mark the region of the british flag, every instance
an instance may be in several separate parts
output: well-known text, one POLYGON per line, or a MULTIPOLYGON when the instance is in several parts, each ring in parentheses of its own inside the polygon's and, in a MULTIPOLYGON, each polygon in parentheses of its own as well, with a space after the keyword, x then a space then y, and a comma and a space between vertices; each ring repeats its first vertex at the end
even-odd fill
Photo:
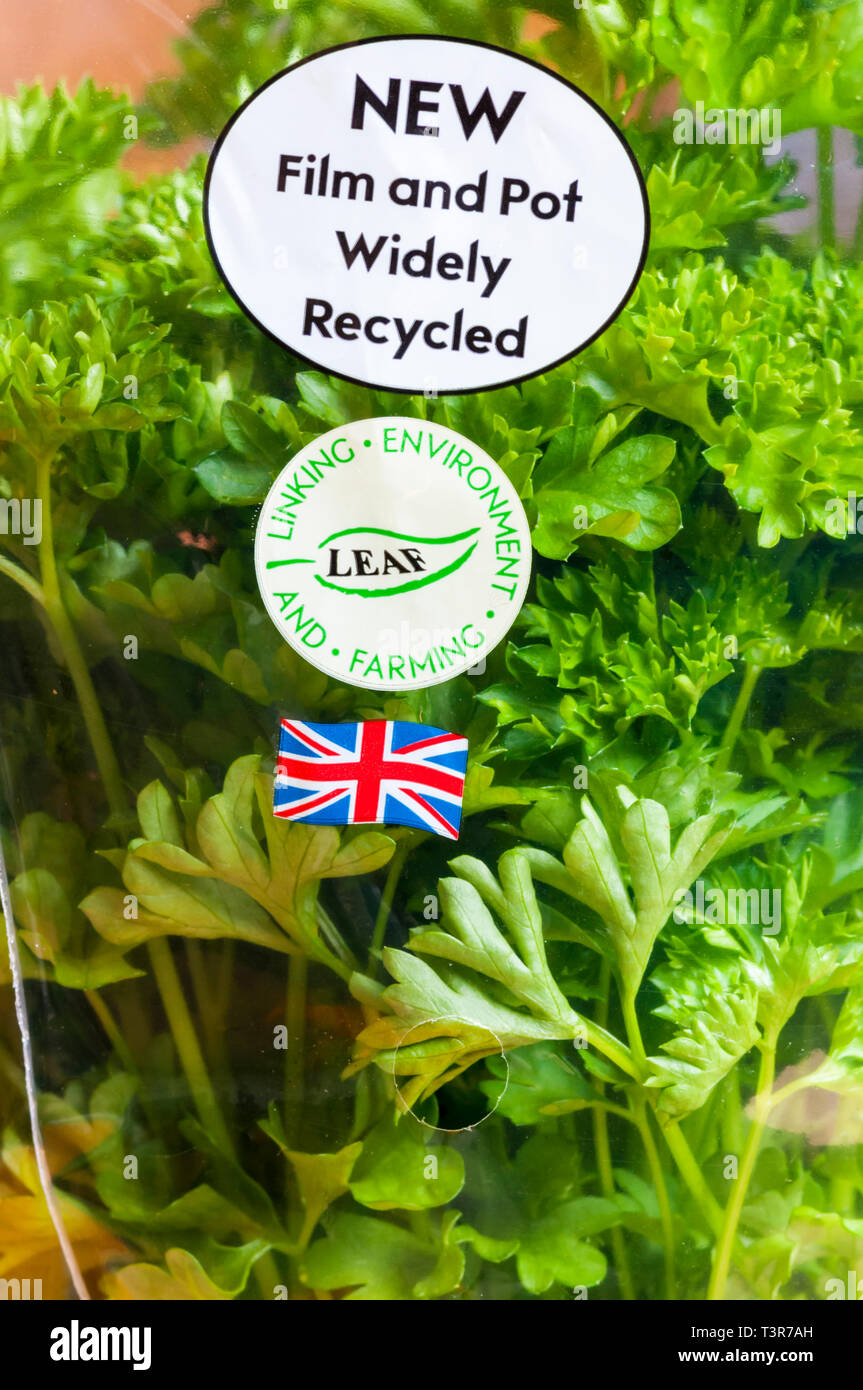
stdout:
POLYGON ((459 834, 468 750, 467 740, 445 730, 401 721, 375 721, 345 724, 316 724, 294 719, 282 719, 273 814, 282 818, 322 825, 372 823, 410 826, 456 840, 459 834))

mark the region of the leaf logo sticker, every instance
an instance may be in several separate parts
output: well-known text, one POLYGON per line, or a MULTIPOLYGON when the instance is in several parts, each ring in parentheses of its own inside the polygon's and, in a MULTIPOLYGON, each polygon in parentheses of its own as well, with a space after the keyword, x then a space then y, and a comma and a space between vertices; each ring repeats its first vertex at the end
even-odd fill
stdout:
POLYGON ((530 530, 518 490, 498 464, 473 441, 441 425, 409 417, 384 416, 337 426, 293 455, 273 483, 259 515, 255 536, 255 570, 263 603, 284 641, 317 669, 351 686, 392 692, 441 684, 480 665, 514 623, 529 587, 532 554, 530 530))
POLYGON ((334 533, 320 543, 318 568, 314 576, 318 584, 341 593, 370 598, 398 595, 429 586, 460 569, 476 549, 479 527, 441 537, 418 536, 375 527, 354 527, 334 533))

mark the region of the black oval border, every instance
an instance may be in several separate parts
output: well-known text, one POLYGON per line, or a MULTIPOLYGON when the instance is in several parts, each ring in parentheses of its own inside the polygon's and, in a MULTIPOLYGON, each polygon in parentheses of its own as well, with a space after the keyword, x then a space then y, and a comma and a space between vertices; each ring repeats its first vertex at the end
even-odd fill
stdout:
POLYGON ((633 278, 615 310, 595 333, 576 349, 534 371, 485 386, 437 390, 436 396, 478 395, 536 378, 579 356, 599 338, 622 313, 636 289, 644 269, 649 249, 652 228, 650 206, 644 175, 626 138, 604 110, 592 98, 573 83, 536 60, 484 41, 445 35, 402 34, 376 36, 332 46, 301 59, 276 73, 252 93, 232 115, 220 133, 208 159, 204 183, 202 213, 208 249, 223 285, 245 315, 268 338, 300 361, 329 375, 367 389, 408 396, 424 395, 424 389, 392 386, 346 375, 298 351, 259 321, 231 286, 216 252, 210 227, 209 210, 210 185, 215 162, 227 136, 236 121, 262 92, 289 73, 330 54, 375 44, 409 41, 457 43, 498 53, 535 68, 577 94, 597 113, 618 138, 634 170, 642 198, 645 222, 644 238, 641 255, 633 278))

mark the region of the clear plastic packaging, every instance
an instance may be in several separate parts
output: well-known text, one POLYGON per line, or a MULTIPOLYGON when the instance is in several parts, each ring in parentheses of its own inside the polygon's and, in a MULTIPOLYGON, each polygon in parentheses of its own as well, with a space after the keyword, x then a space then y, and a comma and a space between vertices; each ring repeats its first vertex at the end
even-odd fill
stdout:
MULTIPOLYGON (((863 6, 789 0, 561 1, 530 11, 494 0, 229 1, 197 13, 82 0, 53 50, 34 43, 52 22, 46 5, 13 17, 20 44, 5 54, 0 126, 0 828, 7 944, 0 946, 0 1281, 9 1298, 163 1300, 811 1301, 857 1297, 863 1189, 860 1062, 863 1003, 860 560, 863 288, 860 154, 863 6), (325 372, 262 331, 231 295, 212 259, 202 203, 208 158, 234 112, 277 73, 334 46, 395 35, 472 40, 475 103, 490 79, 489 45, 530 59, 584 94, 626 142, 645 183, 651 226, 646 264, 602 331, 565 362, 492 390, 403 394, 325 372), (533 540, 531 587, 506 639, 455 677, 412 690, 335 680, 276 627, 259 592, 254 531, 272 483, 307 446, 336 428, 387 417, 468 438, 502 470, 524 507, 533 540), (390 720, 466 737, 469 751, 459 842, 408 823, 309 824, 272 815, 280 720, 326 727, 390 720)), ((610 266, 573 226, 572 266, 534 307, 572 320, 610 266)), ((498 261, 474 285, 464 255, 464 296, 492 322, 498 261)), ((542 204, 521 253, 529 271, 543 257, 542 204)), ((451 252, 444 210, 435 256, 451 252)))

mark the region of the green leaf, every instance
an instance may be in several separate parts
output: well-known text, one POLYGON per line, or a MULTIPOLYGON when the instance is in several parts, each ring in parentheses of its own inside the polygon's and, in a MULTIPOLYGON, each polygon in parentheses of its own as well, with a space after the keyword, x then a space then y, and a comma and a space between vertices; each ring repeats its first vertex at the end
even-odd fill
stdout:
POLYGON ((352 993, 375 1007, 379 1015, 358 1037, 355 1070, 373 1060, 389 1073, 412 1078, 400 1090, 407 1106, 431 1094, 480 1058, 544 1039, 575 1037, 581 1023, 551 976, 546 956, 541 915, 526 856, 516 849, 500 857, 500 883, 481 861, 463 857, 452 862, 459 878, 442 880, 439 888, 443 912, 441 927, 420 928, 411 935, 410 952, 433 956, 441 964, 433 968, 407 951, 384 950, 384 962, 397 983, 382 992, 360 975, 351 980, 352 993), (490 907, 505 925, 508 936, 497 926, 490 907))
POLYGON ((242 506, 253 505, 264 501, 275 476, 274 472, 266 465, 253 462, 225 452, 214 452, 195 465, 194 473, 206 492, 218 503, 231 506, 242 506))
MULTIPOLYGON (((645 1081, 646 1086, 660 1088, 659 1108, 663 1115, 678 1119, 701 1106, 716 1085, 759 1040, 760 1033, 756 1023, 757 991, 752 984, 737 977, 725 978, 717 972, 708 977, 706 970, 699 982, 698 998, 681 999, 680 990, 675 995, 674 1020, 683 1025, 681 1032, 662 1044, 663 1057, 649 1058, 653 1073, 645 1081)), ((667 1006, 661 1013, 672 1017, 672 1010, 667 1006)))
POLYGON ((599 1094, 581 1075, 575 1066, 554 1045, 541 1043, 523 1047, 505 1059, 489 1057, 486 1067, 496 1080, 479 1083, 479 1088, 502 1116, 517 1125, 533 1125, 541 1122, 543 1118, 584 1107, 600 1100, 599 1094))
POLYGON ((577 799, 571 791, 567 789, 540 798, 521 820, 521 831, 528 839, 535 840, 550 849, 558 852, 562 851, 573 831, 578 819, 577 799))
POLYGON ((237 455, 252 462, 266 465, 274 476, 286 462, 286 450, 278 432, 271 428, 263 416, 240 401, 228 400, 223 407, 221 415, 221 425, 228 442, 237 455))
POLYGON ((378 831, 365 832, 341 842, 338 830, 277 820, 272 811, 273 779, 260 772, 260 756, 254 755, 236 760, 227 770, 222 791, 189 811, 190 823, 182 827, 171 797, 161 783, 150 784, 139 798, 139 817, 148 839, 133 839, 122 866, 124 885, 140 904, 137 919, 126 920, 119 890, 98 888, 82 902, 82 909, 107 940, 129 946, 154 935, 171 934, 204 937, 233 937, 285 953, 302 950, 347 976, 348 969, 321 938, 316 905, 320 879, 369 872, 388 862, 395 842, 378 831), (184 840, 195 846, 195 854, 185 847, 184 840))
POLYGON ((285 1150, 296 1175, 305 1211, 304 1225, 299 1238, 300 1247, 304 1247, 322 1215, 338 1197, 349 1190, 349 1180, 352 1169, 363 1147, 361 1143, 354 1143, 333 1154, 307 1154, 292 1150, 285 1150))
POLYGON ((458 1242, 470 1245, 482 1259, 495 1264, 502 1263, 511 1257, 518 1248, 519 1242, 517 1237, 497 1239, 483 1235, 470 1225, 461 1224, 456 1227, 454 1238, 458 1242))
POLYGON ((815 1085, 853 1097, 859 1101, 863 1079, 863 984, 857 983, 847 993, 833 1028, 828 1056, 808 1076, 806 1085, 815 1085))
POLYGON ((154 780, 140 794, 137 801, 138 818, 145 838, 152 841, 166 841, 175 846, 182 846, 183 838, 180 823, 173 800, 160 782, 154 780))
POLYGON ((57 879, 45 869, 34 868, 16 876, 10 887, 11 900, 14 913, 21 925, 22 937, 37 958, 53 961, 67 943, 72 925, 72 906, 57 879))
POLYGON ((230 1252, 233 1268, 227 1272, 231 1287, 225 1288, 215 1284, 195 1257, 186 1251, 176 1248, 168 1250, 165 1257, 167 1269, 148 1263, 130 1264, 106 1276, 105 1284, 109 1297, 138 1301, 230 1301, 244 1289, 252 1263, 262 1252, 261 1243, 256 1243, 230 1252))
POLYGON ((44 963, 43 972, 67 988, 95 989, 107 984, 136 977, 142 973, 123 958, 128 946, 118 950, 90 932, 84 919, 70 900, 60 881, 47 869, 33 868, 15 876, 9 888, 14 914, 20 925, 20 938, 34 958, 44 963))
POLYGON ((351 1289, 345 1296, 348 1300, 404 1301, 414 1299, 414 1286, 431 1275, 437 1263, 437 1251, 412 1233, 387 1221, 339 1212, 329 1224, 326 1237, 313 1244, 307 1254, 303 1271, 303 1280, 316 1290, 351 1289))
POLYGON ((401 1118, 394 1112, 389 1112, 363 1140, 361 1157, 357 1161, 350 1182, 351 1194, 361 1205, 377 1210, 402 1209, 412 1211, 422 1211, 447 1204, 459 1193, 464 1181, 464 1165, 461 1156, 456 1150, 443 1146, 427 1147, 421 1126, 409 1117, 401 1118))
POLYGON ((529 798, 525 792, 514 786, 496 784, 494 769, 486 765, 473 762, 469 764, 465 780, 463 799, 463 814, 467 816, 498 807, 528 804, 529 798))
MULTIPOLYGON (((481 691, 478 698, 500 710, 499 724, 518 722, 517 729, 527 748, 506 734, 503 741, 514 755, 531 756, 544 749, 572 749, 575 762, 603 753, 639 719, 660 718, 675 729, 690 729, 706 693, 734 669, 724 654, 725 633, 746 633, 750 622, 729 609, 722 596, 697 589, 683 605, 656 593, 658 566, 651 558, 619 549, 605 552, 603 560, 585 571, 572 564, 558 569, 552 579, 537 577, 537 602, 525 607, 526 644, 509 649, 507 664, 512 679, 481 691)), ((752 615, 757 624, 763 609, 752 615)))
POLYGON ((136 856, 129 855, 124 868, 124 887, 139 901, 138 916, 130 920, 126 920, 124 893, 108 888, 95 889, 81 904, 82 910, 105 939, 128 949, 155 936, 176 935, 210 939, 225 937, 240 939, 281 952, 289 952, 290 946, 266 914, 244 893, 225 883, 210 882, 164 871, 136 856))
POLYGON ((624 986, 634 995, 640 984, 658 934, 669 917, 679 892, 688 888, 719 851, 729 832, 728 820, 714 813, 699 817, 683 828, 672 851, 668 811, 658 801, 620 793, 622 804, 618 820, 618 831, 623 859, 619 859, 606 828, 585 796, 581 804, 585 814, 565 847, 563 856, 571 882, 570 893, 599 914, 613 943, 624 986), (623 878, 623 863, 627 865, 632 897, 623 878))
POLYGON ((336 380, 315 372, 299 372, 296 378, 297 386, 304 404, 314 417, 329 426, 339 426, 352 419, 362 418, 369 413, 366 408, 369 397, 368 392, 347 382, 336 380))
POLYGON ((606 1273, 606 1261, 603 1254, 580 1237, 601 1231, 620 1223, 622 1213, 615 1205, 600 1198, 584 1198, 575 1200, 555 1209, 551 1215, 533 1223, 521 1238, 516 1258, 519 1278, 529 1293, 542 1294, 557 1283, 573 1288, 594 1286, 602 1282, 606 1273))
POLYGON ((566 559, 585 534, 611 534, 635 550, 653 550, 666 543, 682 526, 679 503, 673 491, 649 485, 670 467, 675 451, 675 441, 658 436, 642 436, 625 441, 596 460, 591 466, 586 466, 584 431, 571 425, 554 437, 537 477, 553 479, 553 487, 540 487, 534 496, 539 518, 532 538, 538 551, 551 558, 566 559))
MULTIPOLYGON (((124 122, 129 106, 124 94, 100 89, 87 77, 74 92, 61 85, 49 93, 39 84, 20 87, 14 96, 4 96, 0 108, 0 157, 4 181, 2 207, 6 235, 0 263, 0 298, 7 312, 24 311, 49 291, 59 295, 62 282, 75 293, 92 281, 90 262, 100 230, 115 211, 125 179, 118 164, 126 148, 124 122)), ((43 369, 49 382, 59 368, 47 352, 43 369)), ((141 133, 145 134, 152 120, 143 119, 141 133)))
POLYGON ((348 1145, 334 1153, 310 1154, 289 1148, 280 1116, 275 1104, 271 1103, 267 1121, 260 1121, 260 1128, 276 1142, 293 1168, 304 1209, 304 1221, 298 1240, 299 1249, 304 1250, 321 1217, 338 1197, 349 1191, 352 1170, 363 1149, 363 1144, 358 1142, 348 1145))
POLYGON ((225 1152, 218 1142, 195 1117, 187 1115, 180 1123, 181 1131, 202 1155, 206 1155, 208 1176, 211 1185, 240 1211, 270 1243, 290 1248, 269 1193, 233 1156, 225 1152))

